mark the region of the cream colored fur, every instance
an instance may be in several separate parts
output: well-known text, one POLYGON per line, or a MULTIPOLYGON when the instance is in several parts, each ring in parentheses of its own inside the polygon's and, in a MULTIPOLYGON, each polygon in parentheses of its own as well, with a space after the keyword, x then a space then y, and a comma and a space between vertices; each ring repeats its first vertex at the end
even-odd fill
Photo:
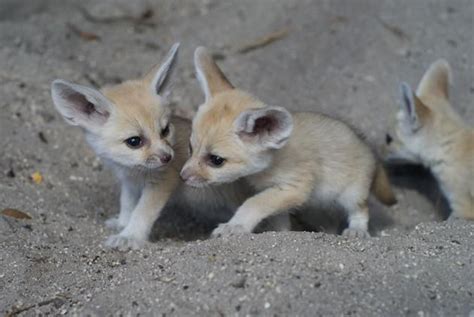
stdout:
POLYGON ((402 160, 422 164, 431 170, 438 181, 452 209, 452 217, 470 219, 474 219, 474 130, 465 123, 455 111, 449 101, 449 86, 451 75, 450 65, 444 60, 438 60, 430 66, 420 82, 415 95, 407 84, 403 84, 401 108, 398 112, 396 121, 387 138, 387 160, 402 160))
MULTIPOLYGON (((383 172, 370 149, 346 124, 321 114, 306 112, 290 113, 282 107, 269 106, 243 91, 233 88, 203 47, 195 51, 195 63, 200 83, 206 96, 206 101, 199 108, 193 123, 191 142, 193 153, 181 172, 182 177, 191 185, 216 184, 232 182, 242 178, 248 181, 258 193, 243 203, 229 222, 221 225, 214 231, 214 235, 225 235, 240 232, 251 232, 259 222, 269 216, 305 207, 319 207, 336 203, 344 208, 348 216, 349 227, 343 232, 347 235, 367 235, 369 217, 367 202, 376 173, 383 172), (222 166, 216 167, 211 158, 217 155, 225 160, 222 166)), ((389 184, 383 184, 386 192, 387 203, 394 203, 394 198, 389 184)), ((384 177, 378 177, 378 185, 388 180, 384 177)))
POLYGON ((188 145, 191 129, 190 121, 171 116, 171 111, 163 98, 165 85, 175 62, 178 46, 174 45, 163 64, 157 66, 144 78, 137 80, 130 80, 116 86, 103 88, 101 92, 91 88, 57 80, 52 83, 52 96, 56 108, 70 124, 80 126, 85 132, 88 141, 97 154, 113 169, 121 182, 120 213, 118 218, 113 218, 107 221, 108 226, 121 230, 119 234, 111 236, 107 241, 108 246, 120 249, 139 248, 148 238, 154 223, 166 204, 182 206, 206 213, 217 213, 226 208, 235 209, 246 197, 248 190, 241 182, 219 186, 196 189, 183 184, 179 177, 179 173, 188 155, 188 145), (144 140, 143 146, 135 149, 126 145, 125 140, 138 135, 144 140), (166 155, 171 155, 171 161, 162 160, 166 155))

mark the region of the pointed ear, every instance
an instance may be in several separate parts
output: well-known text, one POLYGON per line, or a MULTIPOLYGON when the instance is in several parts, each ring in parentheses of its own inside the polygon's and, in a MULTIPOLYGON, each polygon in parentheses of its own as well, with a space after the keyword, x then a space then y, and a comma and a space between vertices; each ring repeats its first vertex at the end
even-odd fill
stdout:
POLYGON ((223 91, 233 89, 233 86, 228 80, 217 65, 211 56, 204 47, 198 47, 195 51, 194 58, 194 62, 198 80, 205 95, 206 102, 207 101, 216 94, 223 91))
POLYGON ((255 142, 268 149, 278 149, 283 147, 291 134, 293 127, 293 122, 291 114, 285 109, 281 107, 268 106, 263 108, 249 110, 241 113, 234 123, 234 129, 241 139, 248 142, 255 142))
POLYGON ((431 65, 426 72, 420 82, 417 89, 417 95, 421 96, 424 95, 432 95, 443 98, 448 100, 449 94, 449 86, 451 82, 452 77, 452 73, 451 68, 448 62, 444 59, 440 59, 432 64, 431 65))
POLYGON ((411 128, 412 132, 419 130, 429 117, 431 110, 423 104, 421 100, 416 96, 410 87, 407 83, 403 82, 400 87, 401 99, 401 109, 404 114, 404 119, 407 125, 411 128))
POLYGON ((53 81, 51 87, 51 93, 54 105, 59 112, 69 124, 80 126, 90 131, 94 131, 102 126, 107 120, 110 114, 112 105, 105 96, 102 95, 98 90, 80 85, 75 84, 62 80, 56 79, 58 80, 53 81))
POLYGON ((151 83, 151 88, 154 94, 163 95, 164 91, 168 87, 170 77, 177 63, 178 50, 181 43, 175 43, 171 48, 164 59, 164 61, 160 64, 155 65, 149 73, 145 77, 145 81, 151 83))

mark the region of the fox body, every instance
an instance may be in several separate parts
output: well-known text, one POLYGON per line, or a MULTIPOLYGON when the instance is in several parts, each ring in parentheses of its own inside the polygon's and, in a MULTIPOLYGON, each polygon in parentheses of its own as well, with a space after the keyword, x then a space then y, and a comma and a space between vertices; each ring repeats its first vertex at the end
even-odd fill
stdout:
POLYGON ((121 230, 119 234, 111 236, 106 245, 119 249, 138 248, 149 237, 153 224, 166 204, 179 204, 189 208, 204 210, 209 213, 227 208, 236 208, 248 195, 245 186, 239 183, 227 184, 223 186, 202 188, 192 188, 183 184, 178 174, 188 155, 188 144, 191 131, 191 122, 171 115, 171 111, 163 95, 176 59, 178 44, 175 43, 162 64, 156 67, 142 79, 130 80, 118 85, 98 90, 56 79, 52 84, 52 96, 56 108, 70 124, 80 126, 85 131, 87 140, 99 157, 114 170, 121 183, 120 208, 120 215, 107 221, 107 225, 121 230))
POLYGON ((444 60, 438 60, 429 67, 419 84, 415 94, 405 82, 401 86, 401 98, 400 107, 392 128, 386 136, 386 143, 387 160, 392 161, 401 160, 421 164, 430 169, 437 180, 449 203, 452 210, 452 217, 474 220, 474 129, 467 125, 454 110, 449 101, 449 86, 451 75, 450 65, 444 60))
POLYGON ((305 112, 292 114, 282 107, 270 106, 242 91, 234 88, 226 78, 204 48, 198 48, 195 53, 195 65, 199 80, 206 97, 205 103, 200 106, 193 121, 193 129, 190 141, 192 154, 181 172, 182 178, 192 186, 227 183, 244 178, 258 193, 249 198, 240 206, 231 220, 215 229, 214 235, 224 235, 239 232, 251 232, 260 221, 268 216, 302 207, 321 206, 337 203, 347 212, 349 227, 343 232, 347 235, 367 235, 369 217, 367 203, 371 189, 381 201, 390 204, 395 202, 387 177, 368 146, 345 123, 320 114, 305 112))

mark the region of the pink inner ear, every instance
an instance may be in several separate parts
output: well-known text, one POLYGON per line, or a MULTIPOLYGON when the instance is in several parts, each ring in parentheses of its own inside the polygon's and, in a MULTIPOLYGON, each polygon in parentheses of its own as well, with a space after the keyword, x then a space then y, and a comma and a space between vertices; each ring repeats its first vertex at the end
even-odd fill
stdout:
POLYGON ((275 127, 277 123, 275 119, 271 117, 261 117, 257 119, 256 119, 254 124, 253 133, 257 134, 261 133, 265 131, 267 132, 271 132, 275 127))
POLYGON ((101 111, 83 95, 78 93, 73 93, 66 96, 70 101, 75 106, 77 110, 85 115, 92 120, 96 120, 99 123, 104 123, 110 115, 108 111, 101 111))
POLYGON ((96 111, 95 105, 87 100, 85 96, 81 94, 73 92, 73 93, 67 95, 66 98, 67 99, 75 106, 78 111, 87 115, 90 115, 96 111))

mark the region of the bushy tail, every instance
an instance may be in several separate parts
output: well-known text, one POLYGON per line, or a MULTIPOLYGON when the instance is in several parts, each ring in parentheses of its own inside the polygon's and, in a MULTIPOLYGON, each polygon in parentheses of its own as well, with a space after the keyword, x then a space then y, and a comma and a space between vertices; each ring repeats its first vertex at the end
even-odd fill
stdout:
POLYGON ((384 168, 379 164, 377 167, 374 179, 372 183, 371 191, 379 201, 389 206, 396 204, 397 202, 395 195, 393 191, 388 177, 384 168))

